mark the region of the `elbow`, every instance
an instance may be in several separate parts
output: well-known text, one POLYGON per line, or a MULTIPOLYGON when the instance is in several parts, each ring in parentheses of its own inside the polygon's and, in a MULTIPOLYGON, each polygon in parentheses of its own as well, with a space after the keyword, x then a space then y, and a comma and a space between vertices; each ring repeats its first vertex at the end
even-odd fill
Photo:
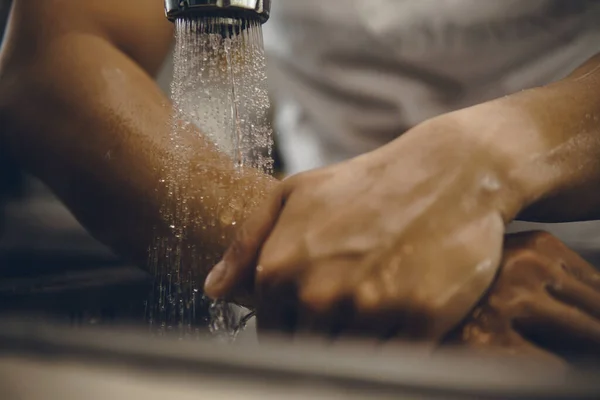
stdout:
MULTIPOLYGON (((173 25, 164 17, 161 2, 146 0, 132 0, 128 2, 113 0, 106 0, 91 2, 65 2, 57 0, 45 0, 32 7, 29 1, 15 0, 10 16, 10 23, 3 53, 10 53, 21 58, 29 58, 31 62, 37 62, 36 58, 40 52, 47 53, 48 46, 56 42, 72 41, 73 37, 85 38, 95 41, 103 41, 130 59, 149 75, 153 76, 157 74, 171 48, 173 35, 173 25)), ((79 55, 71 51, 68 55, 75 60, 79 55)))

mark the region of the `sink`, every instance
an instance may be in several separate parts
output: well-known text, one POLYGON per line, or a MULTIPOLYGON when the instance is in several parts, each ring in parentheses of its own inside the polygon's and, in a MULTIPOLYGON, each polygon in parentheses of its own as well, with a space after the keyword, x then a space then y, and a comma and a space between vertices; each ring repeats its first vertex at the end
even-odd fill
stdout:
POLYGON ((146 332, 133 329, 108 330, 98 327, 70 328, 60 324, 28 320, 0 320, 0 384, 3 400, 57 400, 72 399, 157 400, 167 398, 182 400, 204 398, 235 399, 375 399, 595 399, 600 398, 600 383, 596 370, 570 370, 554 369, 528 360, 479 358, 459 352, 450 351, 427 357, 413 347, 399 346, 378 352, 357 342, 328 347, 306 341, 290 343, 274 337, 265 339, 260 345, 223 345, 209 340, 185 341, 151 337, 146 332))

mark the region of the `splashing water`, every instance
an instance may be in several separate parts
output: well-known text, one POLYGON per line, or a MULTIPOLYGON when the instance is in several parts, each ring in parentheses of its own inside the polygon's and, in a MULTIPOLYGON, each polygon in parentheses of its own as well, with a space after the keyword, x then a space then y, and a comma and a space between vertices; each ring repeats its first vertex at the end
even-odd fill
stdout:
MULTIPOLYGON (((245 199, 230 199, 229 203, 213 207, 209 218, 201 221, 191 216, 185 189, 190 179, 190 153, 194 152, 194 145, 183 139, 181 133, 191 127, 199 128, 199 132, 232 160, 237 169, 254 168, 266 174, 272 174, 273 165, 272 150, 272 130, 268 123, 269 101, 266 78, 266 67, 261 26, 259 22, 239 19, 232 25, 219 18, 194 18, 176 20, 176 44, 174 58, 174 74, 171 90, 174 110, 171 141, 182 156, 171 159, 171 167, 161 183, 169 193, 169 203, 163 207, 163 217, 172 231, 168 238, 157 235, 156 243, 150 252, 157 282, 147 305, 147 313, 152 327, 162 334, 174 331, 182 337, 199 334, 206 325, 215 336, 232 340, 248 321, 235 307, 223 302, 212 303, 202 295, 194 271, 203 266, 215 264, 220 254, 201 254, 193 248, 184 248, 185 228, 191 224, 201 224, 203 228, 237 224, 233 217, 245 199), (194 254, 191 259, 182 259, 183 249, 194 254)), ((225 203, 220 197, 218 203, 225 203)))
POLYGON ((217 18, 206 19, 182 19, 177 21, 177 42, 174 79, 172 86, 172 97, 178 111, 184 119, 201 128, 204 135, 209 138, 224 152, 230 156, 238 167, 252 167, 267 173, 272 172, 272 130, 266 122, 270 105, 267 91, 265 59, 262 38, 262 28, 259 22, 239 20, 239 24, 230 29, 217 18))

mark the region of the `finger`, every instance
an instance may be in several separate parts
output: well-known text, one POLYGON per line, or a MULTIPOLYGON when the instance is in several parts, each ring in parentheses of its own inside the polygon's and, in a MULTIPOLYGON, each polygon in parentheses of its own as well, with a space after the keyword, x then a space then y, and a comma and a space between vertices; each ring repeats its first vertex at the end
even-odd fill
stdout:
POLYGON ((515 318, 514 323, 515 328, 526 337, 543 347, 566 357, 571 357, 575 355, 596 356, 600 354, 600 321, 590 316, 584 312, 572 306, 566 305, 552 299, 538 301, 528 306, 525 314, 515 318))
POLYGON ((282 208, 284 197, 284 190, 280 186, 268 197, 266 201, 244 224, 238 231, 235 238, 222 259, 212 270, 205 281, 205 294, 212 298, 232 297, 236 288, 253 285, 253 273, 259 251, 276 223, 282 208))
POLYGON ((260 333, 280 333, 291 334, 296 327, 298 308, 298 289, 297 282, 294 277, 286 274, 280 274, 275 270, 262 270, 257 272, 255 282, 255 295, 257 310, 257 328, 260 333))
POLYGON ((354 318, 345 322, 340 331, 339 337, 361 339, 366 343, 370 343, 379 349, 390 349, 406 343, 419 344, 419 348, 427 349, 431 350, 433 343, 430 339, 427 343, 424 335, 415 334, 411 326, 411 321, 406 312, 389 307, 384 307, 377 312, 363 313, 356 313, 354 318))
POLYGON ((533 246, 541 253, 548 258, 557 260, 564 271, 597 290, 600 291, 600 275, 596 269, 583 258, 560 240, 547 232, 537 231, 525 233, 521 235, 522 240, 525 240, 525 245, 533 246))
POLYGON ((257 304, 257 329, 260 334, 271 333, 281 333, 287 335, 291 335, 296 329, 298 311, 297 306, 294 302, 279 296, 274 295, 263 299, 257 304))
POLYGON ((509 342, 501 343, 495 342, 479 343, 469 348, 476 350, 480 354, 492 357, 501 357, 503 358, 510 357, 528 358, 533 360, 542 361, 545 363, 560 366, 565 366, 565 360, 558 355, 546 350, 527 340, 517 333, 513 332, 509 342))
POLYGON ((554 283, 547 288, 550 294, 557 299, 568 304, 572 305, 596 318, 600 319, 600 292, 572 277, 568 276, 566 279, 562 279, 559 283, 554 283))
POLYGON ((394 337, 400 336, 405 337, 409 334, 407 321, 408 319, 407 307, 396 305, 386 294, 381 282, 377 280, 368 280, 360 284, 356 291, 353 299, 354 307, 354 317, 346 321, 345 326, 342 327, 344 335, 359 337, 367 337, 375 339, 380 343, 394 337))
POLYGON ((332 260, 328 259, 317 263, 303 278, 300 284, 299 297, 299 305, 297 329, 303 333, 316 334, 336 337, 344 325, 353 315, 353 304, 349 294, 349 289, 352 285, 352 277, 349 273, 352 269, 352 261, 344 258, 337 258, 332 260))
POLYGON ((512 357, 529 357, 557 364, 564 364, 564 360, 548 351, 527 340, 511 326, 510 322, 506 320, 503 316, 499 315, 493 309, 485 308, 479 310, 475 319, 471 321, 453 333, 453 337, 448 337, 441 345, 454 347, 465 346, 470 349, 487 356, 512 357))
POLYGON ((565 257, 565 262, 560 263, 564 271, 573 276, 597 292, 600 292, 600 273, 591 265, 577 254, 575 253, 569 255, 569 257, 565 257))
POLYGON ((340 336, 348 325, 349 321, 353 320, 354 316, 354 309, 352 305, 352 301, 348 299, 344 299, 336 302, 328 308, 317 311, 304 306, 299 309, 298 314, 298 319, 296 327, 296 334, 301 336, 306 335, 318 336, 330 340, 335 340, 340 336))

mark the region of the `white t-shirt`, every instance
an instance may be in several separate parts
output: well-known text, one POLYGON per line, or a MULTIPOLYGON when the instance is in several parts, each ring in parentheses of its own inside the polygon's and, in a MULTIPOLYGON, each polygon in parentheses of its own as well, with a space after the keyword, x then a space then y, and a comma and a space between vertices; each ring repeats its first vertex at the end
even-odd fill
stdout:
POLYGON ((395 138, 416 124, 437 115, 553 81, 564 76, 600 50, 600 19, 598 15, 599 1, 579 0, 279 0, 273 3, 272 18, 265 26, 265 42, 270 64, 270 77, 278 109, 276 123, 288 172, 293 173, 337 162, 377 148, 395 138))
MULTIPOLYGON (((266 48, 269 59, 269 77, 276 102, 276 126, 287 172, 295 173, 341 161, 382 146, 420 122, 438 115, 560 79, 600 50, 600 0, 277 0, 273 5, 271 20, 264 27, 266 48)), ((551 231, 580 251, 591 250, 591 257, 600 261, 600 225, 596 222, 581 224, 512 226, 512 230, 539 228, 551 231)))

